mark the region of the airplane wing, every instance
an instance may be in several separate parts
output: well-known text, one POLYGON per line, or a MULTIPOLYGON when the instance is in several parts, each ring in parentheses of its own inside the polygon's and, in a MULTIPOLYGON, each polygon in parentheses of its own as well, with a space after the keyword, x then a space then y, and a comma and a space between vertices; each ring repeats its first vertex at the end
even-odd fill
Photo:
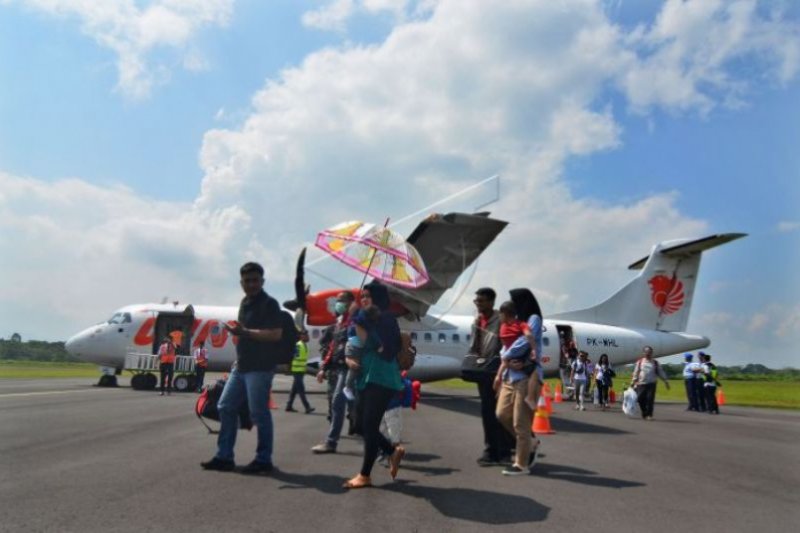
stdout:
POLYGON ((388 286, 393 301, 400 304, 417 318, 424 317, 430 306, 435 304, 445 291, 453 287, 459 277, 479 256, 507 226, 507 222, 490 218, 488 213, 467 214, 461 213, 449 213, 444 215, 434 214, 423 220, 407 239, 420 253, 427 269, 430 279, 426 285, 418 289, 408 289, 388 286))

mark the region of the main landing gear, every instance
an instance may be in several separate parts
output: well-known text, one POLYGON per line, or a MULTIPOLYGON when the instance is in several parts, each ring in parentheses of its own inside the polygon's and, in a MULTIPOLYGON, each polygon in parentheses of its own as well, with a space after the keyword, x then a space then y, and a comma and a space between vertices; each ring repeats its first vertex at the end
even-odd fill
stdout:
POLYGON ((135 390, 155 390, 158 380, 154 374, 150 373, 140 373, 134 375, 131 379, 130 383, 132 388, 135 390))
POLYGON ((117 387, 118 385, 117 381, 117 377, 114 375, 103 374, 100 378, 96 386, 103 387, 117 387))

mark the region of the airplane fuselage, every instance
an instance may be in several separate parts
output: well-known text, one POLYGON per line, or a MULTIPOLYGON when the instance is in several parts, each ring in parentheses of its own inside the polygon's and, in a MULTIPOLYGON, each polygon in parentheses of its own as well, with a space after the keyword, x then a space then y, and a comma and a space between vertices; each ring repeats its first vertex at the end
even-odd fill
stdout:
MULTIPOLYGON (((183 321, 189 334, 183 345, 183 351, 186 356, 204 339, 208 353, 210 371, 229 371, 236 358, 236 340, 222 325, 236 320, 238 309, 234 307, 202 306, 190 307, 191 313, 173 304, 145 304, 128 306, 116 311, 109 321, 90 327, 71 338, 67 343, 68 350, 83 360, 122 371, 127 354, 154 354, 165 327, 160 323, 165 319, 183 321)), ((585 322, 544 319, 543 352, 540 359, 546 375, 557 375, 560 350, 560 332, 575 341, 579 350, 585 350, 594 362, 603 353, 607 354, 612 365, 631 363, 639 357, 645 344, 652 346, 656 357, 704 348, 710 344, 706 337, 681 333, 671 333, 654 330, 625 328, 585 322)), ((437 320, 415 321, 400 319, 400 329, 411 332, 418 352, 416 363, 409 373, 411 378, 425 382, 460 377, 461 361, 471 345, 471 326, 475 317, 463 315, 448 315, 437 320)), ((308 325, 310 361, 319 360, 321 335, 324 327, 308 325)))

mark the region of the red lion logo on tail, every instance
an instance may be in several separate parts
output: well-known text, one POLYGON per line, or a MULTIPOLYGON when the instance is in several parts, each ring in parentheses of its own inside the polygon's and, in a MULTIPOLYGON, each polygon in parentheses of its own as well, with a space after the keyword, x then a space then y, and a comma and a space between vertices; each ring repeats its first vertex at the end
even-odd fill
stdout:
POLYGON ((682 307, 684 300, 683 283, 679 280, 662 275, 656 275, 648 281, 651 289, 651 299, 654 305, 660 309, 664 314, 671 314, 677 311, 682 307))

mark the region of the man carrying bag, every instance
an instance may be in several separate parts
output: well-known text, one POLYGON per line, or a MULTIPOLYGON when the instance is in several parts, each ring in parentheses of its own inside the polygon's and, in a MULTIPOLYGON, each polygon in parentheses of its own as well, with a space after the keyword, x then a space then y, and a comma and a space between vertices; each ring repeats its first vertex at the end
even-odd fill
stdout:
POLYGON ((462 364, 462 377, 465 381, 476 382, 481 402, 481 412, 484 434, 485 450, 477 461, 480 466, 493 466, 511 462, 510 454, 513 443, 513 437, 505 431, 497 419, 495 413, 497 400, 493 386, 493 381, 500 363, 500 346, 499 333, 500 321, 499 314, 494 308, 497 293, 491 288, 477 289, 474 301, 478 314, 472 326, 472 345, 462 364))

